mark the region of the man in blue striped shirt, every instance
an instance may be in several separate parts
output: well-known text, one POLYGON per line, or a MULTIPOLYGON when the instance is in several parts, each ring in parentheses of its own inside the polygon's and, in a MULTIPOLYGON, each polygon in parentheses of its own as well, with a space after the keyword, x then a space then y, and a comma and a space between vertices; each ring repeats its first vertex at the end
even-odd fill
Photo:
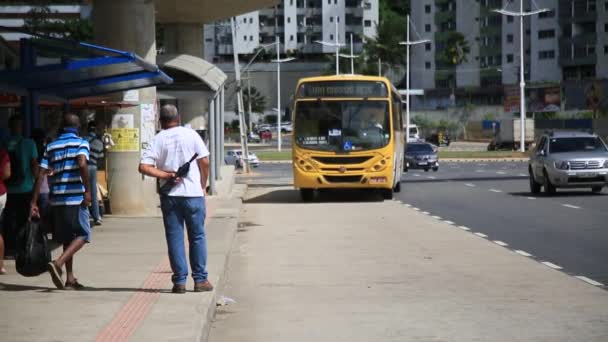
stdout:
POLYGON ((87 161, 89 157, 89 143, 77 135, 81 120, 75 114, 66 114, 63 118, 63 130, 57 139, 47 145, 44 155, 40 165, 41 170, 37 179, 31 204, 31 217, 41 217, 37 204, 42 178, 47 174, 50 191, 50 201, 51 211, 56 240, 63 244, 63 252, 60 257, 49 263, 48 270, 56 287, 60 289, 79 289, 83 287, 74 276, 73 267, 73 257, 86 243, 90 242, 91 232, 88 208, 91 203, 91 194, 88 173, 87 161), (62 278, 62 268, 65 264, 66 270, 66 280, 64 285, 62 278))

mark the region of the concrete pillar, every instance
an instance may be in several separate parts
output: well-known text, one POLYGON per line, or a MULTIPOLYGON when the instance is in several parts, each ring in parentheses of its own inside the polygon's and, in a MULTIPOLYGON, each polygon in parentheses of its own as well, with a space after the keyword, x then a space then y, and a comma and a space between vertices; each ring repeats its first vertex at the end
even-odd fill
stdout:
MULTIPOLYGON (((156 63, 155 20, 155 10, 154 1, 146 0, 94 0, 92 16, 95 40, 98 44, 112 48, 133 52, 152 63, 156 63)), ((156 194, 156 182, 152 179, 144 179, 137 169, 141 154, 141 145, 137 152, 108 152, 108 172, 112 211, 114 214, 133 215, 149 215, 157 212, 158 198, 156 194)), ((154 104, 156 100, 156 88, 152 87, 138 90, 138 104, 154 104)), ((141 128, 141 105, 120 109, 120 114, 133 115, 133 128, 141 128)), ((123 100, 123 93, 113 95, 115 100, 123 100)))
MULTIPOLYGON (((203 26, 195 24, 169 24, 163 25, 164 31, 164 40, 165 50, 167 54, 185 54, 194 56, 202 59, 204 55, 204 43, 203 26)), ((189 124, 194 130, 201 130, 206 128, 208 119, 207 114, 208 109, 207 102, 203 96, 184 99, 179 99, 179 110, 183 124, 189 124)))

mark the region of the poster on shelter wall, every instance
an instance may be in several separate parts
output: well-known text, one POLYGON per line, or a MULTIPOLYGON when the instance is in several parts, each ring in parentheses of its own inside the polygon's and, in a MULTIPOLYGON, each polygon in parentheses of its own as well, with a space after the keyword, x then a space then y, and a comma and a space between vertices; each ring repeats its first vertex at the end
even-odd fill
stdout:
POLYGON ((115 144, 110 151, 114 152, 140 152, 140 136, 138 128, 113 128, 109 131, 115 144))
POLYGON ((146 149, 152 141, 155 135, 156 131, 156 108, 154 104, 140 104, 141 114, 141 126, 140 124, 141 132, 141 149, 142 153, 146 149))
POLYGON ((118 113, 113 116, 111 126, 112 129, 133 129, 134 127, 134 115, 132 114, 124 114, 118 113))

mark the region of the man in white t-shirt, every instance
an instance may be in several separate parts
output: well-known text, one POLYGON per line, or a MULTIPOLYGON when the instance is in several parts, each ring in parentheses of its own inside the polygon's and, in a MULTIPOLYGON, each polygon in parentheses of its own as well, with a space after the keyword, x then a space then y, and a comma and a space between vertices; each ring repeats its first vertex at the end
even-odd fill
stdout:
POLYGON ((186 289, 185 285, 188 275, 188 265, 186 257, 184 242, 184 223, 187 229, 189 245, 190 263, 195 284, 194 292, 212 291, 213 287, 207 278, 208 274, 206 268, 207 251, 204 225, 206 213, 205 200, 205 192, 209 171, 209 152, 198 133, 191 129, 181 127, 179 115, 176 107, 172 105, 167 105, 162 107, 160 115, 160 123, 163 130, 156 135, 148 148, 144 151, 138 170, 143 174, 160 179, 162 188, 168 181, 170 188, 167 192, 161 192, 161 204, 171 267, 173 272, 172 280, 174 293, 185 293, 186 289), (176 173, 181 166, 189 163, 195 157, 186 176, 176 178, 176 173))

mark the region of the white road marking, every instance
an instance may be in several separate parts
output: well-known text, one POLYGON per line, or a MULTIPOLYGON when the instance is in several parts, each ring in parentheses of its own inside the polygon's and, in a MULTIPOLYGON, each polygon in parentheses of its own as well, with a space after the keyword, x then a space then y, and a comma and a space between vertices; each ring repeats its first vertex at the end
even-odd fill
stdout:
POLYGON ((437 178, 433 176, 429 176, 426 178, 431 179, 435 179, 437 178))
POLYGON ((419 177, 422 175, 418 174, 414 174, 415 177, 419 177))
POLYGON ((459 228, 466 231, 470 231, 470 228, 469 228, 465 226, 460 226, 457 228, 459 228))
POLYGON ((481 173, 485 172, 485 170, 476 170, 477 173, 481 173))
POLYGON ((416 211, 420 211, 420 209, 416 207, 412 207, 412 209, 414 209, 416 211))
POLYGON ((591 279, 584 276, 577 276, 575 277, 590 284, 596 286, 603 286, 603 284, 594 280, 591 279))
POLYGON ((502 191, 501 190, 493 189, 488 190, 491 192, 498 193, 502 193, 502 191))
POLYGON ((442 218, 439 216, 433 216, 431 217, 437 220, 441 220, 442 218))
POLYGON ((538 198, 534 197, 527 197, 527 199, 531 200, 535 200, 538 198))
POLYGON ((456 224, 452 221, 446 220, 444 222, 450 225, 454 225, 456 224))
POLYGON ((500 175, 504 175, 507 173, 503 171, 497 171, 499 172, 495 172, 500 175))
POLYGON ((524 251, 520 250, 515 250, 515 254, 516 253, 523 256, 527 257, 531 257, 532 255, 524 251))
POLYGON ((425 211, 421 213, 425 215, 430 215, 430 213, 425 211))
POLYGON ((495 243, 503 247, 509 246, 508 245, 508 244, 504 242, 498 240, 494 240, 496 241, 492 241, 495 243))
POLYGON ((581 207, 576 206, 568 204, 562 204, 562 206, 573 209, 581 209, 581 207))
POLYGON ((544 263, 544 265, 557 270, 561 270, 562 268, 563 267, 554 264, 550 262, 542 262, 543 265, 544 263))
POLYGON ((487 238, 488 236, 482 233, 473 233, 476 235, 483 238, 487 238))
POLYGON ((528 177, 529 175, 522 173, 521 173, 517 176, 524 177, 528 177))
POLYGON ((476 187, 476 185, 469 183, 467 183, 463 185, 466 185, 464 186, 471 187, 476 187))

